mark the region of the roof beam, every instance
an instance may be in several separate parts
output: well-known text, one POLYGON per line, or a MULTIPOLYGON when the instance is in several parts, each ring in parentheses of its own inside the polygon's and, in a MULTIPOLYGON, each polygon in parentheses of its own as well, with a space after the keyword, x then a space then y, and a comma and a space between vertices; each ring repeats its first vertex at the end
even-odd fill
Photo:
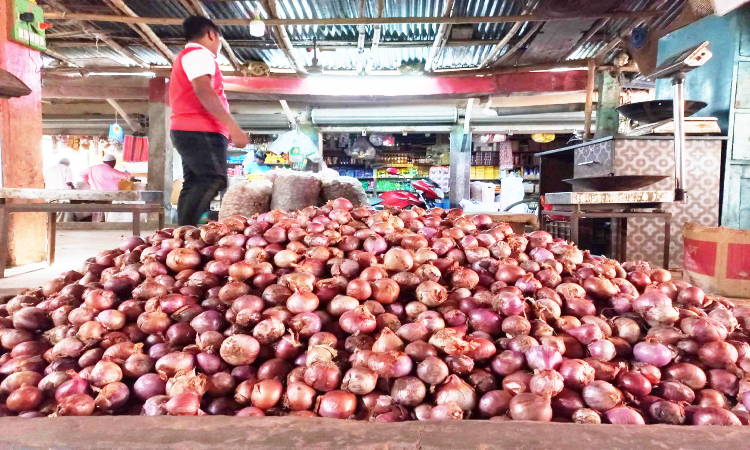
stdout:
POLYGON ((588 32, 583 35, 570 51, 568 57, 572 56, 576 52, 592 38, 608 21, 607 19, 599 19, 591 28, 588 32))
MULTIPOLYGON (((276 43, 270 40, 266 41, 239 39, 230 40, 226 41, 234 48, 250 48, 273 49, 279 48, 276 43)), ((97 47, 96 43, 87 36, 81 36, 81 32, 75 32, 76 36, 86 40, 47 40, 59 48, 90 47, 97 47)), ((495 45, 500 40, 492 39, 472 39, 470 40, 444 40, 445 47, 457 47, 495 45)), ((381 41, 378 47, 393 48, 404 48, 427 47, 433 44, 429 41, 381 41)), ((318 50, 342 48, 358 48, 358 41, 317 41, 318 50)), ((312 40, 291 41, 294 48, 308 48, 313 46, 312 40)), ((183 38, 163 38, 163 42, 168 45, 185 43, 183 38)), ((126 46, 141 45, 133 42, 138 38, 118 38, 119 42, 126 46)), ((371 45, 372 41, 364 40, 363 46, 371 45)))
MULTIPOLYGON (((153 31, 147 23, 135 22, 140 29, 147 37, 161 52, 170 62, 174 62, 175 58, 174 54, 160 39, 153 31)), ((123 0, 107 0, 110 2, 122 12, 126 16, 113 16, 120 18, 128 17, 131 19, 140 19, 140 17, 125 4, 123 0)), ((175 19, 181 24, 184 19, 175 19)))
MULTIPOLYGON (((587 66, 587 60, 573 60, 560 62, 556 61, 529 65, 505 66, 482 70, 477 70, 472 68, 464 69, 442 69, 433 71, 430 77, 459 77, 522 73, 565 69, 574 70, 585 70, 587 66)), ((65 67, 45 68, 41 70, 45 76, 66 75, 71 78, 89 73, 112 74, 126 74, 170 77, 171 71, 170 67, 153 67, 148 69, 136 67, 88 66, 84 69, 77 67, 65 67)), ((300 79, 300 75, 292 73, 272 73, 268 78, 300 79)), ((226 67, 220 67, 225 76, 245 76, 242 72, 233 71, 226 67)), ((639 72, 638 68, 634 63, 618 68, 622 72, 639 72)), ((355 75, 355 71, 337 71, 342 75, 355 75)), ((612 70, 615 66, 599 66, 599 70, 612 70)))
MULTIPOLYGON (((165 59, 169 60, 166 55, 162 53, 161 49, 155 45, 155 44, 142 30, 137 24, 133 23, 126 23, 126 25, 138 35, 141 39, 148 46, 157 53, 165 57, 165 59)), ((105 5, 118 15, 117 17, 121 17, 119 8, 112 3, 111 0, 102 0, 105 5)), ((45 12, 45 14, 49 14, 49 12, 45 12)))
MULTIPOLYGON (((605 58, 608 53, 619 46, 626 37, 631 34, 634 29, 644 23, 648 23, 653 16, 649 17, 644 17, 634 18, 633 22, 622 30, 618 37, 615 38, 611 41, 602 49, 594 55, 594 59, 600 62, 605 58)), ((666 4, 667 0, 656 0, 645 12, 655 11, 659 10, 666 4)))
MULTIPOLYGON (((365 25, 358 25, 358 34, 357 47, 358 51, 357 66, 357 72, 359 73, 363 72, 366 63, 365 52, 365 37, 366 39, 365 25)), ((360 0, 359 13, 359 18, 365 18, 365 0, 360 0)))
MULTIPOLYGON (((372 71, 377 53, 380 41, 382 28, 382 24, 374 24, 374 30, 372 42, 370 51, 367 62, 365 68, 365 73, 369 73, 372 71)), ((384 6, 384 0, 378 0, 377 2, 376 19, 382 17, 383 10, 384 6)))
MULTIPOLYGON (((220 41, 225 54, 235 71, 241 71, 246 70, 237 57, 230 45, 223 36, 220 36, 220 41)), ((184 7, 190 12, 194 14, 201 15, 210 19, 208 12, 202 4, 200 0, 180 0, 184 7)))
POLYGON ((496 60, 492 65, 492 67, 500 66, 504 63, 508 62, 512 56, 526 44, 539 30, 543 26, 545 22, 538 22, 534 24, 534 25, 524 36, 505 53, 496 60))
MULTIPOLYGON (((278 13, 276 0, 261 0, 262 5, 266 11, 269 18, 264 20, 267 26, 269 25, 273 25, 273 32, 280 47, 286 55, 292 66, 296 68, 296 71, 300 73, 306 73, 305 62, 301 60, 295 55, 291 41, 285 28, 277 24, 272 24, 271 21, 277 21, 278 13)), ((246 25, 249 25, 249 20, 246 25)))
POLYGON ((113 99, 107 98, 106 100, 115 110, 123 119, 127 124, 130 129, 135 133, 141 131, 140 125, 132 118, 128 114, 121 106, 117 101, 113 99))
MULTIPOLYGON (((551 16, 540 14, 474 17, 470 16, 440 17, 385 17, 363 18, 326 18, 304 19, 280 19, 273 17, 263 20, 269 26, 320 25, 364 25, 387 24, 470 24, 557 21, 575 21, 603 19, 644 19, 662 15, 668 11, 662 10, 647 10, 645 11, 625 11, 591 14, 583 14, 564 16, 551 16)), ((167 25, 178 26, 182 24, 183 19, 177 18, 151 17, 141 17, 128 14, 126 16, 95 14, 85 14, 58 12, 45 12, 45 18, 49 20, 79 20, 126 23, 145 25, 167 25)), ((249 26, 251 19, 217 19, 213 22, 219 25, 249 26)), ((108 0, 117 3, 125 4, 120 0, 108 0)), ((276 3, 272 0, 268 3, 276 3)))
MULTIPOLYGON (((519 31, 526 21, 516 21, 509 31, 503 37, 500 42, 496 44, 487 56, 483 59, 478 67, 479 70, 491 64, 502 50, 519 31)), ((520 16, 529 16, 531 11, 525 8, 522 12, 520 16)))
MULTIPOLYGON (((129 60, 134 65, 143 67, 147 67, 144 61, 138 57, 131 51, 123 47, 112 39, 106 34, 97 29, 88 22, 81 22, 77 24, 83 33, 90 35, 102 41, 117 53, 129 60)), ((70 9, 58 0, 44 0, 45 4, 62 11, 70 12, 70 9)), ((122 64, 127 66, 129 64, 122 64)))
MULTIPOLYGON (((225 88, 229 98, 248 100, 275 100, 317 102, 360 102, 364 103, 402 101, 420 101, 442 99, 463 99, 507 95, 516 93, 565 92, 580 92, 586 90, 586 71, 570 71, 566 72, 547 72, 504 74, 479 77, 470 75, 459 77, 380 77, 375 84, 372 77, 344 76, 334 76, 294 78, 245 77, 241 75, 233 77, 225 77, 225 88)), ((147 78, 143 77, 91 77, 87 78, 51 77, 43 78, 42 98, 55 100, 76 98, 126 100, 145 100, 148 96, 147 78)))
POLYGON ((72 67, 78 68, 83 67, 71 59, 49 48, 43 52, 47 55, 55 59, 63 62, 67 64, 72 67))
MULTIPOLYGON (((446 43, 450 32, 451 25, 443 23, 439 28, 432 46, 425 62, 425 72, 430 72, 433 68, 435 60, 437 59, 446 43)), ((447 18, 452 15, 453 4, 453 0, 447 0, 443 13, 443 17, 447 18)))

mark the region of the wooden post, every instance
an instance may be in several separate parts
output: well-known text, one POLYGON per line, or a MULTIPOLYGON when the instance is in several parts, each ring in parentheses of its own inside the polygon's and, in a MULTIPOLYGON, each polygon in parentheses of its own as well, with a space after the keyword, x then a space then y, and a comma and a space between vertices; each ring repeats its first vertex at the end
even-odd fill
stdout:
POLYGON ((586 93, 585 108, 584 138, 585 141, 590 140, 591 136, 593 101, 596 77, 596 63, 594 59, 588 59, 588 73, 586 93))
MULTIPOLYGON (((47 260, 49 265, 52 266, 55 261, 56 235, 56 222, 58 213, 51 212, 47 213, 48 221, 47 244, 47 260)), ((65 213, 59 213, 64 217, 65 213)))
POLYGON ((470 199, 470 176, 471 160, 472 136, 471 132, 465 135, 462 125, 454 129, 450 136, 450 173, 449 171, 450 207, 455 208, 460 207, 459 202, 463 199, 470 199))
MULTIPOLYGON (((25 83, 33 91, 26 96, 10 99, 0 99, 0 179, 3 187, 30 188, 43 188, 42 127, 41 77, 40 72, 42 65, 40 52, 10 41, 8 27, 10 23, 8 2, 3 2, 0 12, 0 68, 9 72, 25 83)), ((46 256, 45 247, 47 224, 46 213, 23 213, 6 216, 0 226, 0 233, 5 233, 7 245, 0 246, 0 252, 8 256, 0 257, 0 263, 15 266, 44 261, 46 256)), ((9 204, 23 201, 8 201, 9 204)))
POLYGON ((158 77, 149 80, 149 104, 148 108, 149 118, 149 143, 148 180, 147 189, 164 192, 164 205, 167 209, 171 209, 171 198, 173 179, 173 149, 169 133, 171 111, 169 106, 168 91, 169 82, 167 78, 158 77))

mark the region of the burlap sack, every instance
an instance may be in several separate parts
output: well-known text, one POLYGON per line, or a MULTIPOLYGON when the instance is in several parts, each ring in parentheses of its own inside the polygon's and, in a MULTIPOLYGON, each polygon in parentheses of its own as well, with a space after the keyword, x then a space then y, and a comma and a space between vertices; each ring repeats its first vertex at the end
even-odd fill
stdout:
POLYGON ((289 211, 302 209, 308 206, 317 206, 321 187, 321 183, 319 178, 315 174, 307 172, 283 171, 277 171, 278 173, 273 184, 273 192, 270 207, 273 210, 279 209, 289 211))
POLYGON ((355 206, 368 205, 368 199, 365 191, 362 186, 361 182, 357 179, 352 177, 334 177, 332 178, 323 178, 321 183, 322 185, 322 199, 324 203, 339 198, 344 198, 350 201, 355 206))
POLYGON ((272 182, 265 180, 255 180, 240 183, 229 188, 223 197, 219 216, 220 221, 228 217, 235 215, 241 215, 246 217, 250 217, 257 214, 269 211, 273 187, 272 182))

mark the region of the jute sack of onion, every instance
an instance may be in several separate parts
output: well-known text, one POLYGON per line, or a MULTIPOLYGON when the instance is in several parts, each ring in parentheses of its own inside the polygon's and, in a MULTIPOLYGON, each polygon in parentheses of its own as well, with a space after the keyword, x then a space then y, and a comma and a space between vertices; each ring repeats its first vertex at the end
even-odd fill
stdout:
POLYGON ((455 419, 524 420, 588 423, 702 425, 744 425, 750 419, 748 309, 713 296, 643 262, 622 263, 593 256, 540 230, 520 237, 506 224, 495 224, 485 215, 467 217, 459 210, 374 211, 339 198, 325 205, 287 212, 275 210, 248 218, 236 216, 203 226, 160 230, 145 239, 134 236, 86 261, 80 271, 69 271, 37 288, 24 291, 0 307, 0 415, 28 417, 113 414, 279 416, 323 417, 384 422, 455 419))

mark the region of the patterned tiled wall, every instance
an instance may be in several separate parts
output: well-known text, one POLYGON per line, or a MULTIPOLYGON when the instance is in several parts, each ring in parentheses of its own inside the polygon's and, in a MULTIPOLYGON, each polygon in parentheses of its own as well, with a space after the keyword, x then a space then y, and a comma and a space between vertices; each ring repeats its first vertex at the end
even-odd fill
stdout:
MULTIPOLYGON (((675 268, 682 267, 683 261, 682 227, 687 221, 696 222, 708 226, 719 226, 719 201, 722 140, 692 140, 688 139, 685 157, 685 187, 688 192, 688 203, 675 203, 669 207, 673 215, 671 231, 671 256, 670 267, 675 268)), ((615 167, 626 167, 627 174, 646 174, 663 173, 664 168, 673 173, 674 162, 673 153, 673 141, 669 140, 617 140, 615 167)), ((628 220, 628 260, 645 260, 656 266, 661 266, 664 239, 663 230, 663 220, 657 219, 636 218, 628 220)), ((667 179, 642 189, 647 190, 674 190, 674 175, 667 179)))

